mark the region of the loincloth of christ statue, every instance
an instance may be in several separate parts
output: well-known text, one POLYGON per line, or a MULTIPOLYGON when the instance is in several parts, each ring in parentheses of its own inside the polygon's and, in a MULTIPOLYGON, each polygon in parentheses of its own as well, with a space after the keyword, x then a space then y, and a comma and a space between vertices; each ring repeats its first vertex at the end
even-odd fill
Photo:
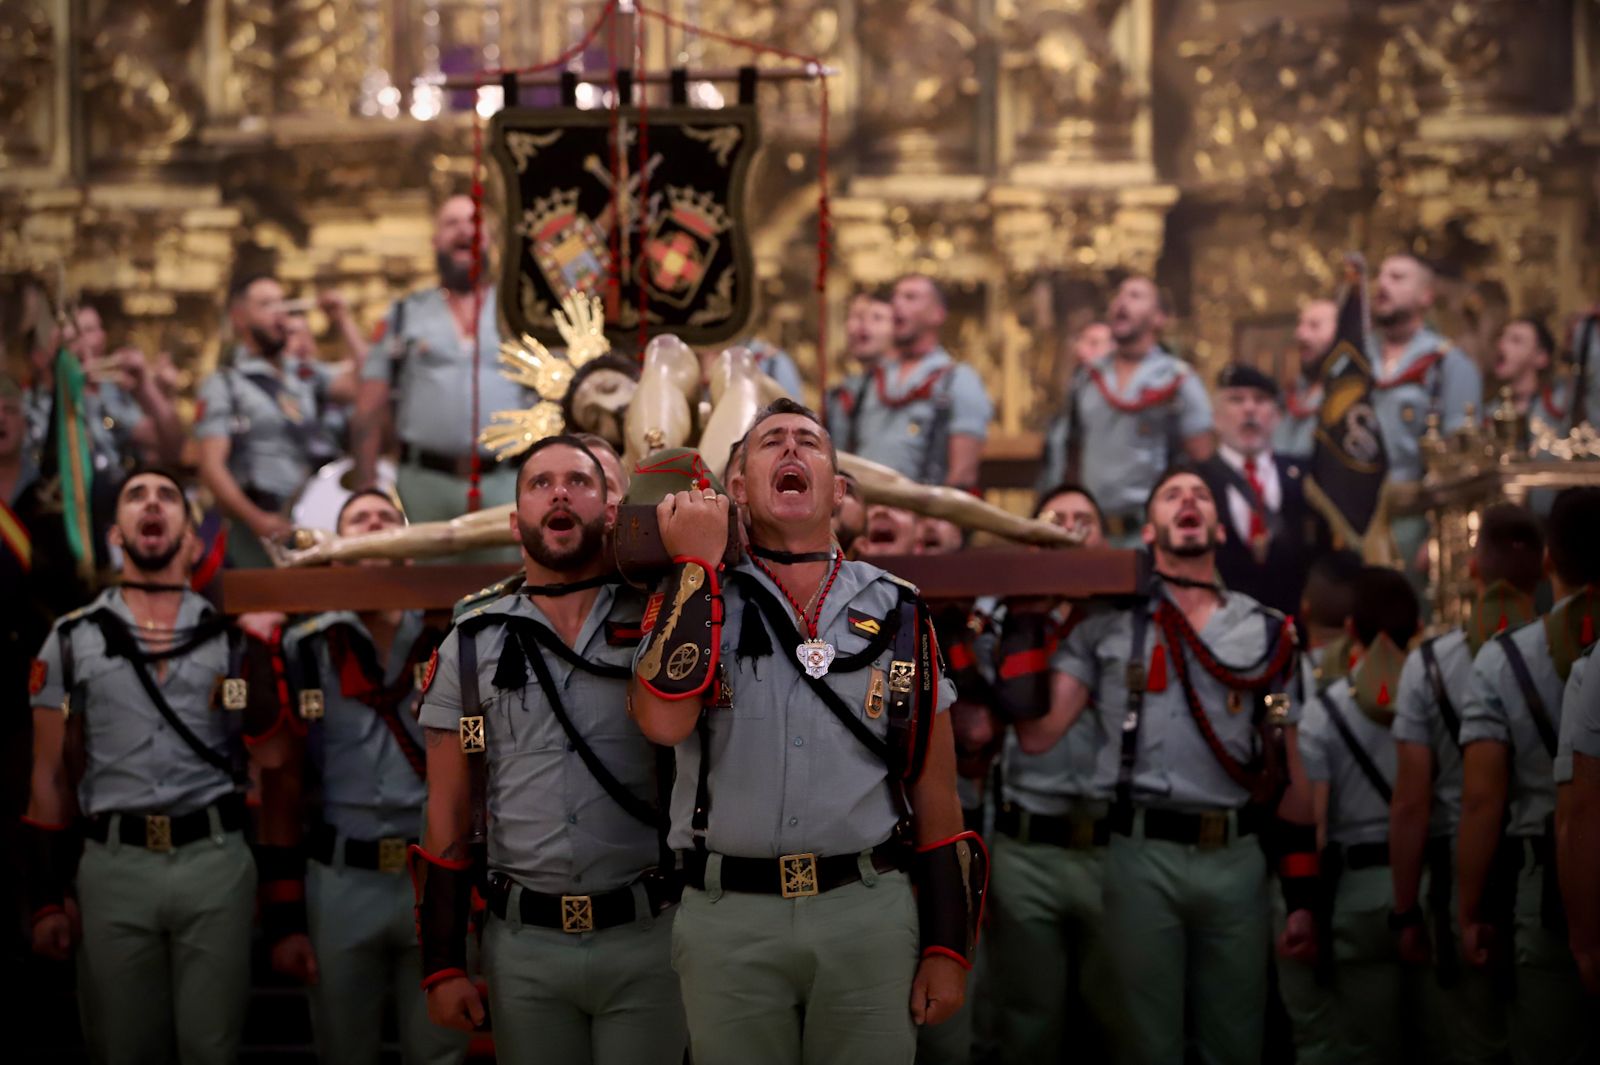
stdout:
MULTIPOLYGON (((729 347, 712 360, 709 376, 710 403, 701 400, 702 369, 693 349, 673 335, 652 338, 634 379, 632 363, 611 356, 599 322, 599 299, 568 296, 557 319, 567 346, 565 357, 556 355, 528 336, 501 346, 502 372, 545 398, 527 411, 497 412, 479 440, 503 459, 516 456, 540 438, 562 432, 590 432, 607 439, 621 454, 629 471, 654 452, 693 445, 716 478, 723 478, 731 451, 764 405, 789 394, 772 378, 758 370, 753 355, 743 347, 729 347)), ((274 560, 280 566, 308 566, 365 559, 422 559, 514 544, 510 521, 514 503, 465 514, 447 521, 415 524, 348 539, 324 530, 297 529, 292 549, 275 548, 274 560)), ((1076 546, 1076 535, 1051 523, 1021 517, 956 488, 921 484, 889 468, 842 451, 838 453, 839 470, 856 478, 866 502, 897 507, 1014 541, 1047 546, 1076 546)))

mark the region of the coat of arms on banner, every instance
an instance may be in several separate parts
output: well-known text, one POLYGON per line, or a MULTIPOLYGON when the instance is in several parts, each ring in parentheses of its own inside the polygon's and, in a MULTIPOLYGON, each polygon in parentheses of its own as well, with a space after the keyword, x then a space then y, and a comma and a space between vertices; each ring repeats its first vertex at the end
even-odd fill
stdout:
POLYGON ((619 337, 637 333, 642 308, 649 331, 672 332, 691 344, 714 343, 740 334, 749 316, 755 279, 744 214, 744 184, 759 135, 754 107, 743 105, 717 109, 678 107, 649 110, 642 139, 638 112, 516 107, 497 113, 491 127, 491 148, 506 180, 508 213, 499 300, 512 334, 526 333, 547 344, 561 342, 553 314, 569 293, 594 294, 606 300, 606 330, 619 337), (640 139, 649 153, 640 167, 640 139))

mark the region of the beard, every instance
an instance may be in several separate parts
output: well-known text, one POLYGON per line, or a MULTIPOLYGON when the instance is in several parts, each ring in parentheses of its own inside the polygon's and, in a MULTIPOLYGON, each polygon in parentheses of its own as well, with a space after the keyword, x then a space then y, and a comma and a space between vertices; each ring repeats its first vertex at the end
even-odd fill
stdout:
POLYGON ((603 514, 590 522, 580 525, 581 535, 577 544, 563 552, 554 551, 545 543, 542 526, 530 526, 518 519, 518 528, 522 547, 535 562, 552 572, 565 573, 584 568, 595 560, 602 551, 605 532, 605 518, 603 514))
POLYGON ((184 543, 184 538, 181 536, 176 538, 172 544, 162 550, 152 553, 145 553, 130 542, 125 540, 122 550, 135 569, 145 574, 157 573, 166 569, 177 556, 184 543))
POLYGON ((1371 316, 1374 325, 1385 328, 1396 326, 1404 323, 1410 316, 1410 310, 1394 308, 1381 312, 1374 311, 1371 316))
POLYGON ((250 334, 256 347, 263 357, 271 359, 277 357, 283 350, 287 343, 287 334, 275 334, 258 327, 250 326, 250 334))
POLYGON ((1207 527, 1203 541, 1178 544, 1176 540, 1173 527, 1169 526, 1160 528, 1158 538, 1160 546, 1165 553, 1177 558, 1191 558, 1202 557, 1214 552, 1217 542, 1217 527, 1213 525, 1207 527))
POLYGON ((449 291, 458 294, 472 291, 473 283, 471 262, 463 266, 457 263, 452 252, 447 250, 438 250, 435 257, 437 269, 442 286, 449 291))

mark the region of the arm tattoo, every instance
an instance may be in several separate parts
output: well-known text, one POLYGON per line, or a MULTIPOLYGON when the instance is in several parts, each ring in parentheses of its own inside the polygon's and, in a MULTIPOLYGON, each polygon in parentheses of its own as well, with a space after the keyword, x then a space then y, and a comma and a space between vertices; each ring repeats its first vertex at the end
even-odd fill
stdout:
POLYGON ((450 730, 428 727, 424 728, 426 746, 431 749, 442 745, 449 739, 456 737, 457 733, 450 730))

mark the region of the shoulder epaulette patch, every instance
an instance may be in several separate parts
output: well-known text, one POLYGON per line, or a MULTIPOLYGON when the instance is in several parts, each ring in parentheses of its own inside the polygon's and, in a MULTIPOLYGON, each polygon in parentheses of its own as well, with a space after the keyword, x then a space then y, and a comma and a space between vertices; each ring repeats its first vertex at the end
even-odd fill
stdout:
POLYGON ((29 675, 29 692, 31 696, 37 696, 44 688, 48 679, 48 665, 44 660, 35 658, 31 661, 29 675))
POLYGON ((848 621, 851 631, 868 638, 878 636, 882 630, 882 620, 866 613, 852 608, 847 608, 848 621))

